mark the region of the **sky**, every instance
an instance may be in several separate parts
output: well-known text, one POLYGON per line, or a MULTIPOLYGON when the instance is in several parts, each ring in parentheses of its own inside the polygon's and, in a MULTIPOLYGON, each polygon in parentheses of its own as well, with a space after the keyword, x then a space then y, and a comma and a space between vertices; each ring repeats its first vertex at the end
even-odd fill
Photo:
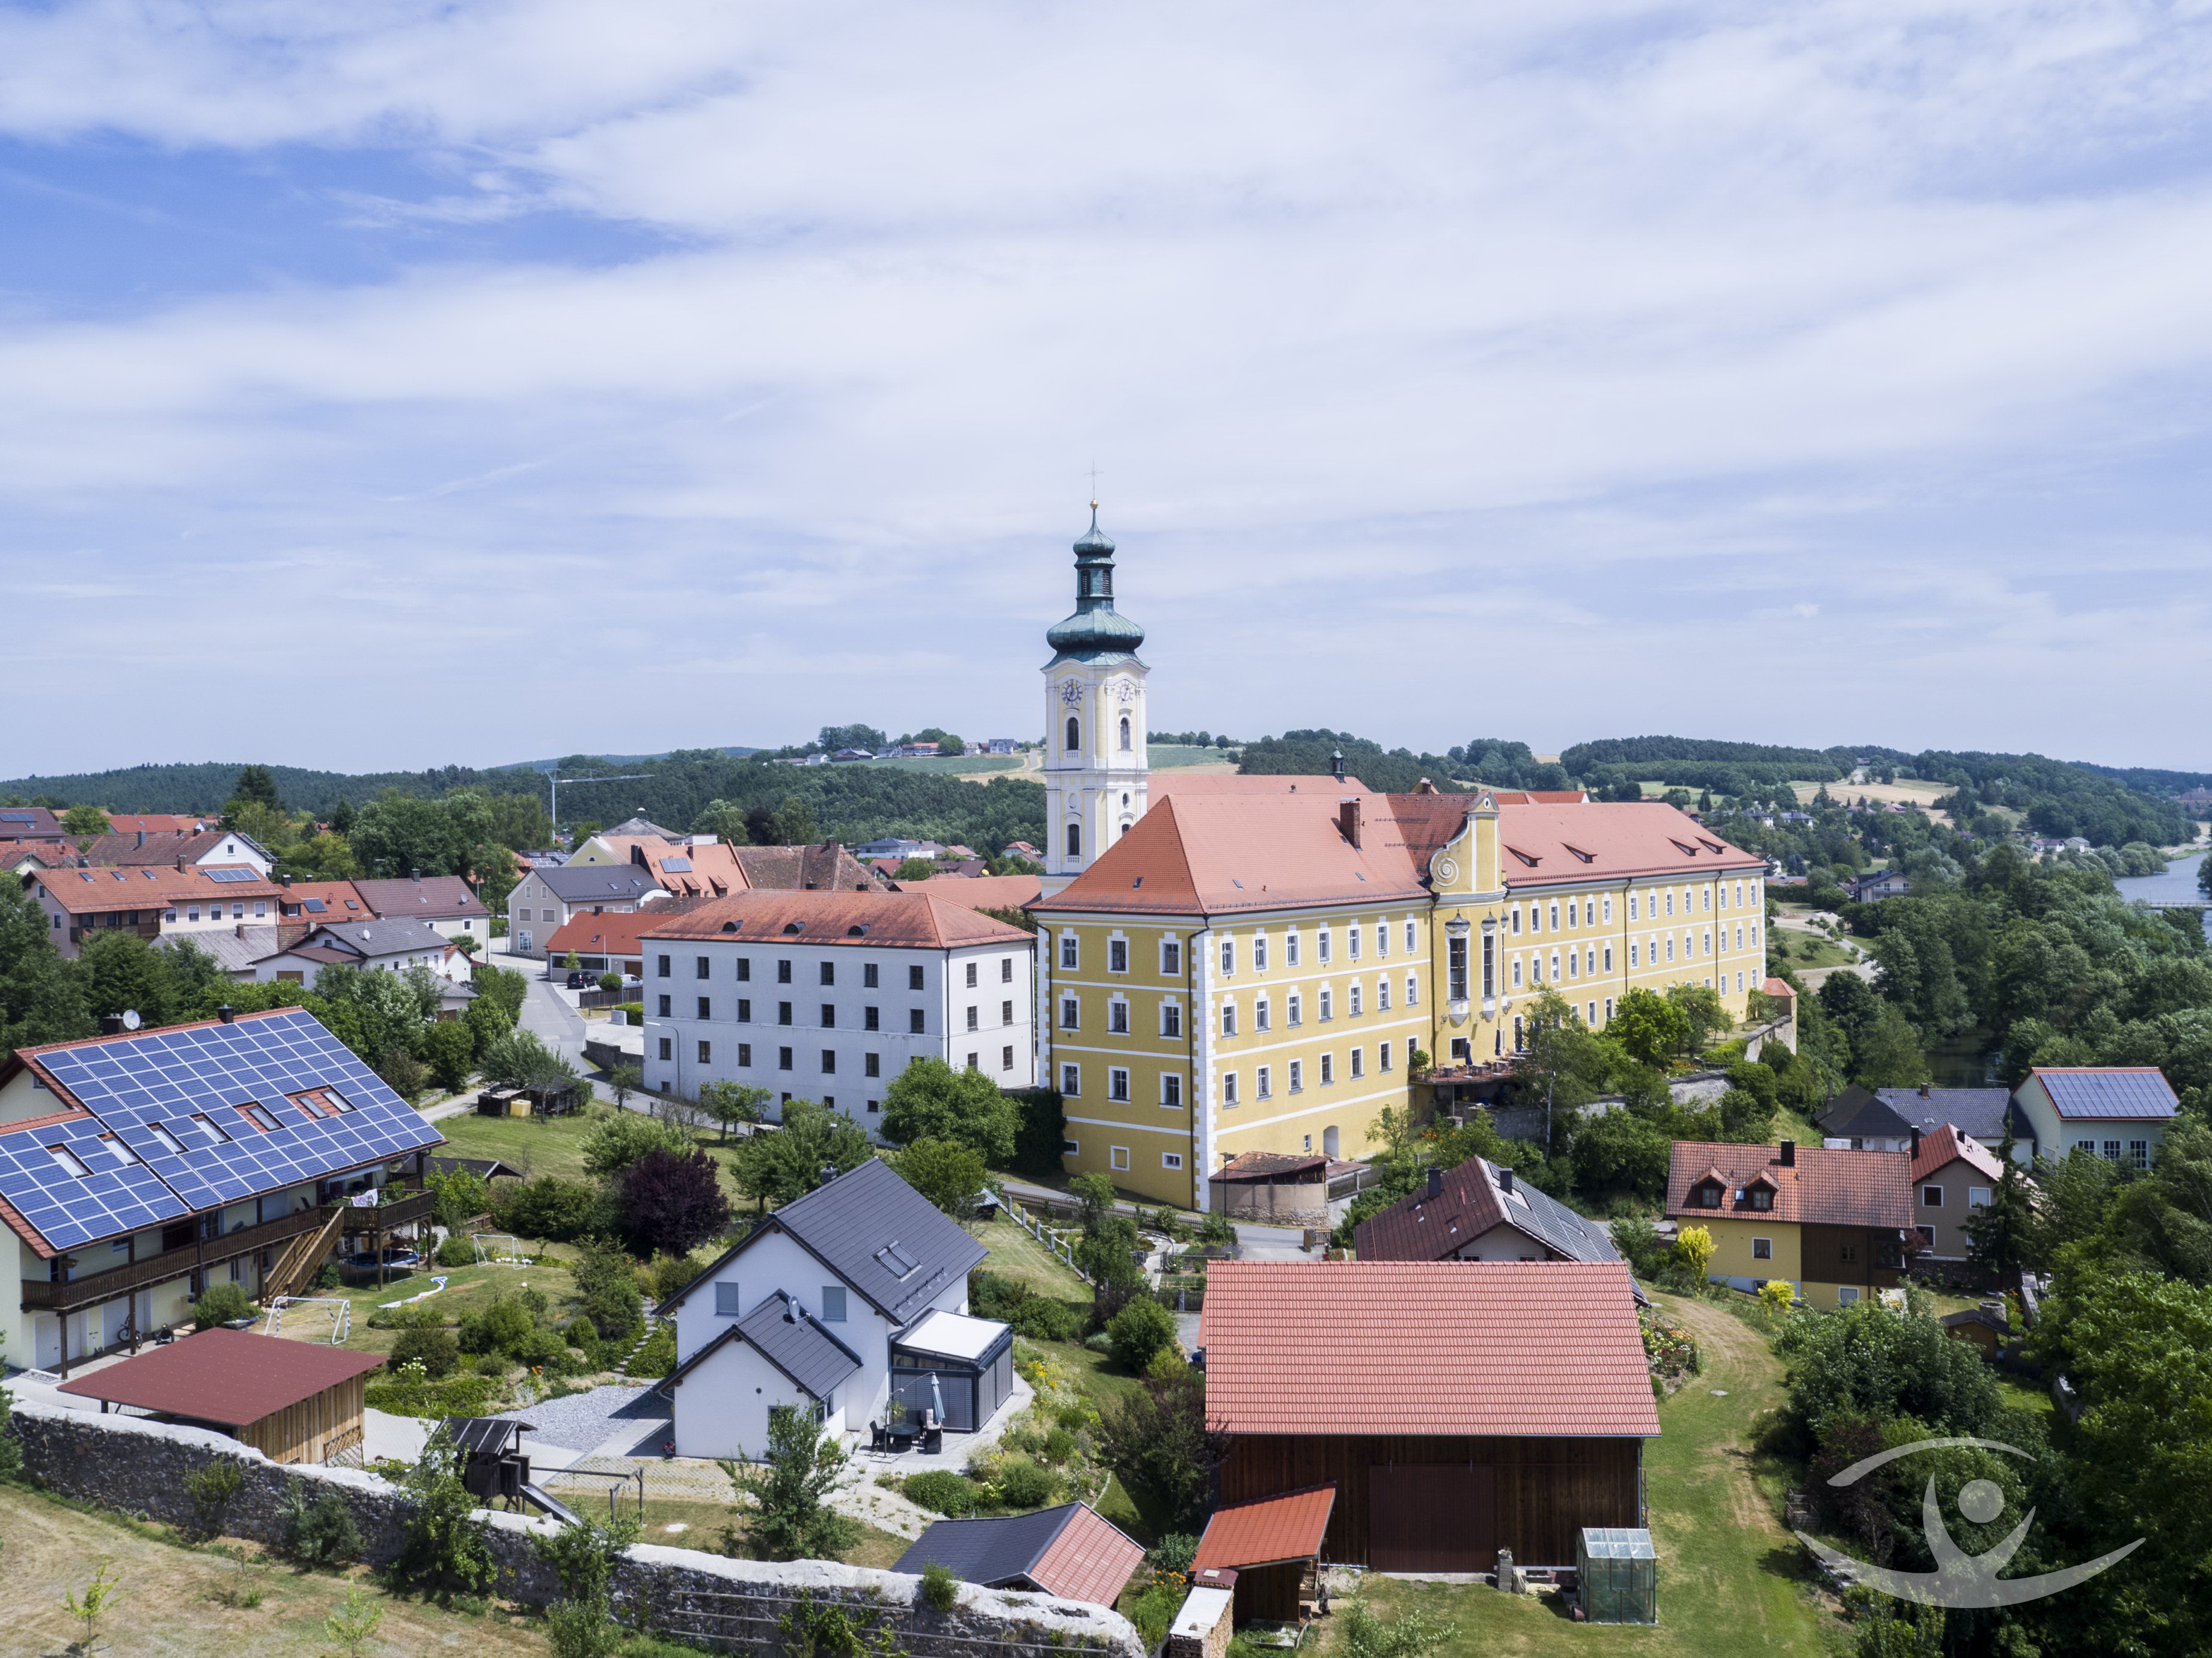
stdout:
POLYGON ((0 776, 203 758, 371 769, 803 739, 828 721, 1033 738, 1044 727, 1043 630, 1073 608, 1072 555, 1094 485, 1119 553, 1119 608, 1146 628, 1152 725, 1251 735, 1323 725, 1422 750, 1500 736, 1538 749, 1650 732, 1796 744, 2020 750, 2111 762, 2212 769, 2203 701, 2212 556, 2212 6, 1986 0, 1790 4, 1540 0, 1451 5, 643 3, 103 3, 0 6, 0 610, 7 622, 0 776))

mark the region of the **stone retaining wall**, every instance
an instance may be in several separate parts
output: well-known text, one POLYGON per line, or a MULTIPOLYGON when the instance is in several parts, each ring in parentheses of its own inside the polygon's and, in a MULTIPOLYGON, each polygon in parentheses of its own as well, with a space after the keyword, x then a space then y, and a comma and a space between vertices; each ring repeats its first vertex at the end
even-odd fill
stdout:
MULTIPOLYGON (((953 1607, 939 1614, 920 1605, 918 1576, 826 1562, 763 1563, 639 1543, 617 1565, 613 1594, 621 1621, 723 1650, 758 1653, 781 1649, 781 1619, 799 1625, 836 1606, 858 1626, 888 1631, 896 1649, 915 1658, 987 1658, 1091 1652, 1110 1658, 1145 1658, 1145 1643, 1126 1619, 1097 1606, 962 1584, 953 1607)), ((310 1501, 324 1489, 337 1489, 354 1512, 371 1565, 383 1565, 397 1553, 406 1505, 403 1494, 382 1477, 350 1469, 273 1463, 258 1450, 210 1430, 24 1402, 15 1406, 13 1429, 23 1448, 24 1473, 46 1488, 74 1499, 183 1527, 200 1523, 184 1477, 219 1459, 233 1462, 242 1478, 221 1521, 225 1533, 276 1546, 283 1541, 286 1490, 295 1479, 307 1485, 310 1501)), ((551 1520, 479 1509, 499 1575, 498 1592, 532 1608, 560 1595, 560 1586, 530 1541, 558 1529, 551 1520)))

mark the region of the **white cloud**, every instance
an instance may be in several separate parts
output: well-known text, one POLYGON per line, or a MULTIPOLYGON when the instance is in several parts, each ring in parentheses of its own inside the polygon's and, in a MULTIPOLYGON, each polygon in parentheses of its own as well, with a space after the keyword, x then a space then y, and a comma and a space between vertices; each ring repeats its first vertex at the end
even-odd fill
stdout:
MULTIPOLYGON (((1552 746, 1648 724, 1720 734, 2039 748, 2212 764, 2195 727, 2153 712, 2202 668, 2202 544, 2182 509, 2212 342, 2212 182, 2200 161, 2212 41, 2199 12, 2112 3, 1659 7, 1592 3, 1512 8, 483 7, 91 6, 0 17, 0 130, 53 148, 118 133, 185 149, 400 149, 433 166, 432 192, 339 191, 333 220, 433 229, 569 213, 665 237, 623 264, 422 259, 392 281, 179 298, 98 321, 0 319, 0 489, 16 507, 0 568, 56 664, 97 660, 123 697, 235 593, 220 559, 272 560, 259 591, 307 610, 340 601, 362 652, 320 671, 397 701, 373 734, 283 724, 294 755, 379 763, 641 744, 634 723, 514 702, 512 734, 423 727, 457 684, 497 695, 523 650, 630 659, 675 741, 749 741, 809 728, 829 713, 1027 729, 1039 632, 1064 609, 1070 511, 1094 458, 1124 550, 1127 606, 1152 628, 1163 720, 1245 731, 1322 722, 1439 745, 1483 730, 1552 746), (88 542, 147 596, 105 633, 25 579, 88 542), (1853 665, 1848 697, 1804 682, 1813 644, 1853 665), (445 683, 424 695, 388 671, 445 650, 445 683), (745 687, 742 704, 681 695, 684 685, 745 687)), ((26 765, 95 759, 56 699, 26 765)))

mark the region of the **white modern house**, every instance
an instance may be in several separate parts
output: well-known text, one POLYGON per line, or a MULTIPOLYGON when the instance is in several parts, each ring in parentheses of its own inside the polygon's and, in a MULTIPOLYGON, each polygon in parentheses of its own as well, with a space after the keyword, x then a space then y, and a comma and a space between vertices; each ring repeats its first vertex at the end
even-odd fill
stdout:
POLYGON ((816 1098, 874 1130, 884 1089, 910 1062, 927 1057, 983 1073, 1006 1090, 1031 1086, 1035 1078, 1033 944, 1029 932, 925 893, 779 890, 738 894, 679 913, 640 936, 645 970, 646 1087, 691 1098, 703 1082, 733 1081, 769 1088, 779 1099, 816 1098))
POLYGON ((657 1309, 676 1321, 678 1366, 662 1387, 672 1400, 676 1455, 687 1457, 758 1457, 766 1445, 771 1410, 781 1405, 805 1409, 832 1433, 851 1432, 884 1420, 894 1398, 917 1422, 928 1414, 952 1432, 974 1431, 1002 1408, 1013 1392, 1009 1327, 967 1316, 968 1274, 987 1257, 983 1246, 907 1185, 886 1163, 874 1158, 769 1215, 700 1276, 657 1309))
POLYGON ((2062 1159, 2077 1150, 2137 1169, 2148 1169, 2179 1112, 2178 1096, 2159 1069, 2152 1066, 2035 1067, 2014 1092, 2014 1103, 2033 1128, 2041 1156, 2062 1159))

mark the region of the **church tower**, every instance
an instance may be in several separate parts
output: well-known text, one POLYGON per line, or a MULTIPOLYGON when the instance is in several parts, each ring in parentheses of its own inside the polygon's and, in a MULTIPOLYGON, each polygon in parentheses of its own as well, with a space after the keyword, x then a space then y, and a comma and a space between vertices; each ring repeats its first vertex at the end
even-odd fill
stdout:
POLYGON ((1142 629, 1115 611, 1113 601, 1114 543, 1099 531, 1095 501, 1089 531, 1075 544, 1077 610, 1047 632, 1054 655, 1045 666, 1047 736, 1043 776, 1047 794, 1044 894, 1059 892, 1143 815, 1148 804, 1146 689, 1146 665, 1135 655, 1145 637, 1142 629))

